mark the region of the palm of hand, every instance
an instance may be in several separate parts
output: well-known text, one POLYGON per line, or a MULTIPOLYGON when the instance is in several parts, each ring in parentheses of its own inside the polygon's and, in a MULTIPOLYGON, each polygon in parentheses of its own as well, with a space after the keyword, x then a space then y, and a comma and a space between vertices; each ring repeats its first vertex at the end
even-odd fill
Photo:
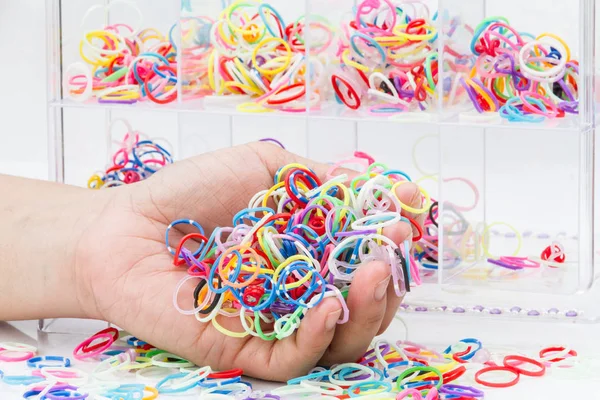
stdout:
MULTIPOLYGON (((107 320, 155 346, 180 355, 200 365, 209 365, 215 370, 242 368, 248 375, 273 380, 285 380, 305 373, 317 363, 328 364, 357 360, 367 348, 373 336, 385 329, 392 319, 401 299, 396 298, 389 280, 389 267, 377 261, 360 269, 348 298, 350 322, 336 327, 327 321, 337 321, 341 311, 338 301, 330 297, 308 312, 297 332, 284 340, 267 342, 260 338, 249 336, 241 339, 228 337, 217 331, 212 324, 201 324, 192 317, 180 314, 172 305, 174 288, 186 274, 185 269, 177 269, 172 265, 173 257, 165 250, 164 233, 171 221, 181 218, 190 218, 199 222, 209 234, 216 226, 231 226, 232 215, 247 206, 249 199, 258 191, 269 188, 273 183, 273 175, 279 167, 292 162, 304 163, 322 173, 326 166, 312 164, 269 144, 255 144, 225 150, 176 163, 143 183, 99 193, 103 206, 94 225, 81 237, 76 263, 76 269, 81 288, 79 297, 89 316, 107 320), (382 287, 381 299, 373 301, 373 293, 382 287)), ((243 332, 239 319, 219 316, 217 321, 228 330, 243 332)), ((401 228, 385 233, 399 243, 411 233, 401 228)), ((193 287, 185 285, 179 297, 182 307, 187 308, 193 287)), ((172 229, 173 244, 184 235, 172 229)))

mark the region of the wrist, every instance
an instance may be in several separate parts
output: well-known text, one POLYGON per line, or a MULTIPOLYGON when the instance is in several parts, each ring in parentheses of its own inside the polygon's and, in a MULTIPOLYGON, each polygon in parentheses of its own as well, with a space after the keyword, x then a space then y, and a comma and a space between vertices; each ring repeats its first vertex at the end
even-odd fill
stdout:
POLYGON ((5 244, 4 248, 0 247, 0 270, 8 276, 4 285, 0 283, 0 319, 28 319, 70 317, 77 318, 90 318, 88 308, 81 301, 81 288, 84 284, 75 267, 76 263, 77 244, 95 218, 99 203, 98 196, 90 191, 67 186, 40 182, 34 185, 27 181, 15 182, 22 188, 12 200, 12 204, 0 204, 0 213, 7 224, 8 232, 4 229, 0 230, 0 238, 5 244))

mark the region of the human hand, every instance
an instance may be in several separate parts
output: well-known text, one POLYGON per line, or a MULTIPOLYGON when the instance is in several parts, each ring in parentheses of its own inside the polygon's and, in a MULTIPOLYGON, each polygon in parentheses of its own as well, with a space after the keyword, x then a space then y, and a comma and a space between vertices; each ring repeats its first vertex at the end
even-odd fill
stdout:
MULTIPOLYGON (((330 166, 309 161, 268 143, 253 143, 199 156, 181 161, 158 172, 148 180, 132 185, 96 192, 93 212, 96 216, 80 238, 74 263, 77 279, 77 295, 86 316, 110 321, 146 342, 189 359, 199 365, 209 365, 216 370, 242 368, 247 375, 264 379, 283 381, 305 373, 314 366, 357 361, 366 350, 374 337, 384 331, 390 324, 402 299, 397 297, 390 279, 390 266, 383 262, 374 261, 358 269, 347 299, 350 316, 348 323, 337 325, 342 309, 337 299, 327 298, 308 312, 296 332, 288 338, 269 342, 251 335, 241 339, 227 337, 215 329, 212 324, 201 324, 192 317, 180 314, 172 305, 174 288, 187 272, 172 266, 172 256, 165 250, 164 237, 168 224, 177 219, 190 218, 199 222, 209 234, 215 227, 230 226, 233 215, 246 207, 250 198, 256 193, 272 186, 274 174, 279 167, 295 162, 308 166, 323 178, 330 166)), ((421 195, 416 185, 405 184, 398 187, 397 194, 402 203, 416 207, 421 206, 421 195)), ((384 234, 398 245, 413 236, 410 224, 400 223, 384 229, 384 234)), ((219 323, 230 331, 243 331, 239 319, 219 316, 219 323)), ((192 298, 192 287, 182 289, 181 298, 192 298)), ((185 234, 173 228, 171 234, 175 242, 185 234)), ((408 214, 421 223, 421 218, 408 214)))

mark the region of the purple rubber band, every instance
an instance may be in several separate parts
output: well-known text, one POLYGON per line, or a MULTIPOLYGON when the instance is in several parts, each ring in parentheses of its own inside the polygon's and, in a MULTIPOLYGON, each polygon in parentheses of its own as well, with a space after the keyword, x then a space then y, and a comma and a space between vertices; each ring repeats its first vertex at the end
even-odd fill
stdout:
POLYGON ((463 397, 484 398, 484 392, 480 390, 473 387, 461 385, 453 384, 445 384, 440 388, 439 392, 449 395, 454 395, 463 397))
POLYGON ((487 259, 487 262, 515 271, 524 269, 522 268, 524 267, 516 267, 516 266, 505 263, 498 260, 491 259, 487 259))
POLYGON ((108 100, 100 98, 98 99, 98 103, 109 104, 132 104, 137 103, 138 100, 133 99, 127 100, 108 100))
POLYGON ((279 141, 277 139, 271 138, 264 138, 259 140, 261 142, 271 142, 276 144, 280 146, 281 148, 286 149, 284 145, 279 141))
POLYGON ((470 98, 474 106, 479 113, 483 113, 484 112, 478 101, 475 93, 473 89, 467 85, 463 78, 461 78, 459 82, 463 87, 470 98))

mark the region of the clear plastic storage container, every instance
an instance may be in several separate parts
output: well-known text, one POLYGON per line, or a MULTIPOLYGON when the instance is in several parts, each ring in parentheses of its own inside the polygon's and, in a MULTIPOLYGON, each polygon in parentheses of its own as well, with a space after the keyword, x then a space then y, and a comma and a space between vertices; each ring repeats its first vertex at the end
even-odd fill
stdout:
MULTIPOLYGON (((438 239, 429 249, 438 255, 438 264, 422 268, 422 285, 413 289, 399 312, 429 316, 533 319, 547 321, 599 322, 600 287, 594 263, 597 247, 595 121, 599 109, 600 83, 596 76, 598 10, 594 0, 472 0, 378 0, 232 1, 224 0, 142 0, 132 1, 48 0, 48 82, 50 179, 84 187, 93 173, 111 163, 115 143, 131 130, 170 142, 175 160, 267 137, 282 141, 290 151, 325 162, 348 158, 356 150, 367 152, 380 162, 405 171, 438 201, 438 239), (131 42, 137 34, 146 50, 161 42, 168 48, 156 67, 165 77, 155 82, 134 81, 134 86, 164 85, 157 101, 141 101, 128 92, 101 92, 119 69, 99 73, 94 64, 107 48, 116 56, 121 50, 106 32, 107 26, 131 42), (500 105, 486 98, 487 78, 480 73, 503 73, 505 77, 489 84, 496 91, 510 97, 510 85, 524 84, 525 79, 538 79, 537 94, 554 99, 555 110, 545 102, 545 112, 565 115, 525 122, 500 116, 500 105), (524 256, 542 266, 515 269, 493 263, 503 256, 505 264, 524 256), (284 81, 291 88, 267 102, 263 99, 265 92, 284 81), (270 61, 261 56, 264 47, 279 54, 270 61), (388 33, 376 35, 364 34, 373 26, 388 33), (245 51, 234 57, 239 40, 244 40, 245 51), (548 54, 541 55, 537 46, 527 48, 536 39, 548 54), (557 261, 542 260, 545 250, 557 261), (513 49, 501 57, 498 47, 513 49), (561 73, 563 88, 553 78, 561 73), (506 25, 486 30, 492 23, 506 25)), ((60 322, 40 324, 43 332, 60 330, 60 322)), ((527 107, 540 109, 539 100, 527 98, 527 107)))

